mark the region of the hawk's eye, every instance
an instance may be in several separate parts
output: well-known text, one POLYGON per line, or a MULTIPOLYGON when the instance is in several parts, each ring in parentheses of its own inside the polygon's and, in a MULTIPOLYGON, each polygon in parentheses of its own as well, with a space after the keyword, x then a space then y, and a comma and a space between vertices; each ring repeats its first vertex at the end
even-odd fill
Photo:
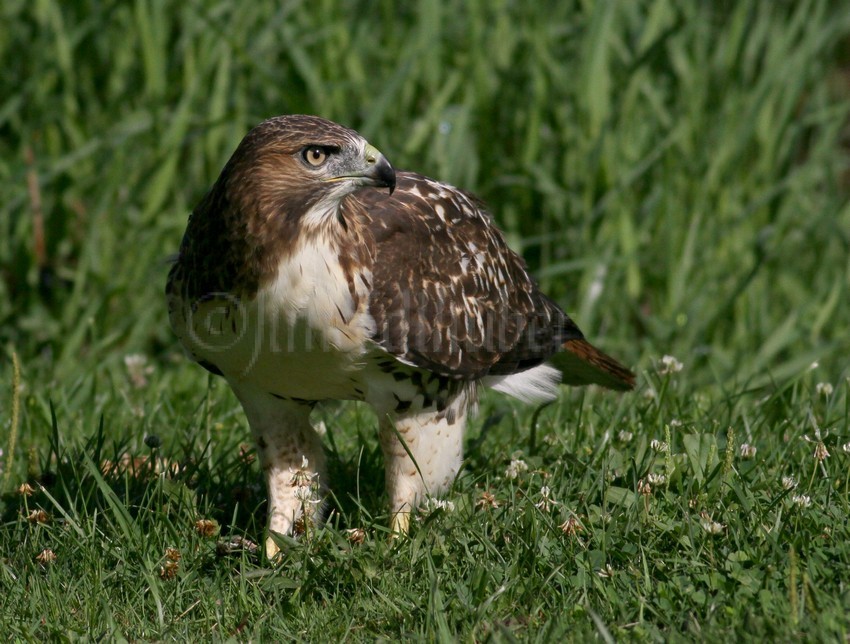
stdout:
POLYGON ((327 160, 328 154, 327 148, 320 146, 307 146, 302 152, 302 157, 308 165, 315 167, 319 167, 327 160))

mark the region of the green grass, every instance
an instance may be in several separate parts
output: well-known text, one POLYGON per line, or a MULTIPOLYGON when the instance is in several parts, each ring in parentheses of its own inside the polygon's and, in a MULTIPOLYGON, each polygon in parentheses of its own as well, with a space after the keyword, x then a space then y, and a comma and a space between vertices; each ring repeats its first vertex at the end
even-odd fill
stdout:
POLYGON ((0 632, 24 639, 305 639, 620 640, 844 640, 850 632, 850 388, 850 206, 848 202, 850 11, 839 2, 493 2, 345 2, 238 3, 76 2, 8 0, 0 9, 0 282, 0 632), (323 407, 334 499, 329 524, 286 546, 286 557, 276 568, 247 550, 224 552, 235 535, 261 542, 266 501, 243 415, 228 388, 183 358, 168 326, 162 293, 169 254, 176 250, 188 215, 245 132, 264 117, 287 112, 316 113, 356 127, 397 166, 433 175, 480 194, 548 291, 596 342, 638 369, 639 390, 626 395, 574 390, 540 412, 488 394, 468 434, 466 467, 446 498, 453 506, 420 514, 409 540, 389 542, 374 416, 354 404, 323 407), (219 532, 204 538, 194 527, 199 518, 216 520, 219 532), (664 354, 682 361, 682 371, 663 374, 664 354), (15 391, 12 353, 20 359, 21 382, 15 391), (349 529, 364 529, 364 543, 351 544, 349 529), (51 564, 37 559, 46 548, 56 555, 51 564), (175 570, 165 548, 181 552, 175 570), (821 441, 831 455, 813 458, 821 441))

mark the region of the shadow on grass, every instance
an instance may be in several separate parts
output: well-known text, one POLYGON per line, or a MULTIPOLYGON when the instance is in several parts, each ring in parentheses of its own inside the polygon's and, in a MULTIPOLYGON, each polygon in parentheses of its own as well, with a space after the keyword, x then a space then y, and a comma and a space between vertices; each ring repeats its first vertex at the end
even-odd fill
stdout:
MULTIPOLYGON (((61 521, 119 513, 133 520, 135 531, 144 532, 161 529, 164 519, 176 526, 194 523, 199 520, 213 520, 219 525, 221 537, 236 535, 260 542, 266 524, 267 500, 264 480, 253 449, 242 446, 235 450, 216 449, 209 443, 201 447, 186 444, 178 458, 161 450, 158 439, 147 437, 143 453, 133 453, 129 445, 133 437, 106 440, 102 419, 94 435, 74 445, 61 443, 54 414, 52 435, 48 454, 32 455, 27 479, 0 496, 0 516, 6 525, 23 517, 37 523, 39 510, 44 510, 61 521)), ((341 455, 332 444, 328 452, 329 493, 324 514, 336 528, 360 527, 385 513, 383 496, 384 476, 379 447, 363 448, 351 458, 341 455)))

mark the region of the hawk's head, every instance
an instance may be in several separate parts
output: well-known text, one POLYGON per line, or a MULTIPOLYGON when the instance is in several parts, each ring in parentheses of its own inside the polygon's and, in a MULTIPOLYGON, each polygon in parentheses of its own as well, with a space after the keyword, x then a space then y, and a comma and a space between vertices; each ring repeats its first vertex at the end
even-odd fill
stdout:
POLYGON ((269 119, 257 126, 246 135, 229 161, 219 180, 230 202, 249 218, 259 215, 260 220, 283 217, 294 223, 296 219, 333 211, 345 196, 361 187, 387 187, 391 193, 395 186, 395 172, 384 156, 355 131, 319 117, 302 115, 288 115, 269 119))
POLYGON ((315 116, 290 115, 272 118, 260 124, 247 134, 231 157, 214 185, 193 211, 181 246, 178 266, 193 266, 191 283, 184 287, 191 296, 199 296, 213 292, 253 293, 263 279, 274 275, 282 257, 294 248, 306 229, 322 230, 326 225, 339 225, 343 233, 347 232, 347 223, 342 215, 340 205, 347 195, 361 188, 373 187, 394 189, 396 180, 393 168, 381 153, 355 131, 315 116))

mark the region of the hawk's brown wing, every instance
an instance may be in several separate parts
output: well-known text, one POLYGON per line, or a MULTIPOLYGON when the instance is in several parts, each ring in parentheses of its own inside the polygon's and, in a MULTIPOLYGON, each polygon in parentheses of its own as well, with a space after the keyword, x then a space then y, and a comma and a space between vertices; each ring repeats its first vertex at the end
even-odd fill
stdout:
POLYGON ((375 245, 370 312, 376 321, 378 343, 405 362, 451 377, 468 378, 515 373, 536 366, 565 349, 570 353, 562 362, 573 373, 565 374, 564 382, 575 384, 597 383, 616 388, 630 388, 634 376, 585 341, 580 330, 562 310, 541 292, 528 273, 523 260, 510 249, 480 202, 466 193, 417 174, 398 171, 396 189, 392 196, 366 189, 353 197, 366 208, 375 245), (620 371, 613 377, 607 372, 616 365, 620 371))

